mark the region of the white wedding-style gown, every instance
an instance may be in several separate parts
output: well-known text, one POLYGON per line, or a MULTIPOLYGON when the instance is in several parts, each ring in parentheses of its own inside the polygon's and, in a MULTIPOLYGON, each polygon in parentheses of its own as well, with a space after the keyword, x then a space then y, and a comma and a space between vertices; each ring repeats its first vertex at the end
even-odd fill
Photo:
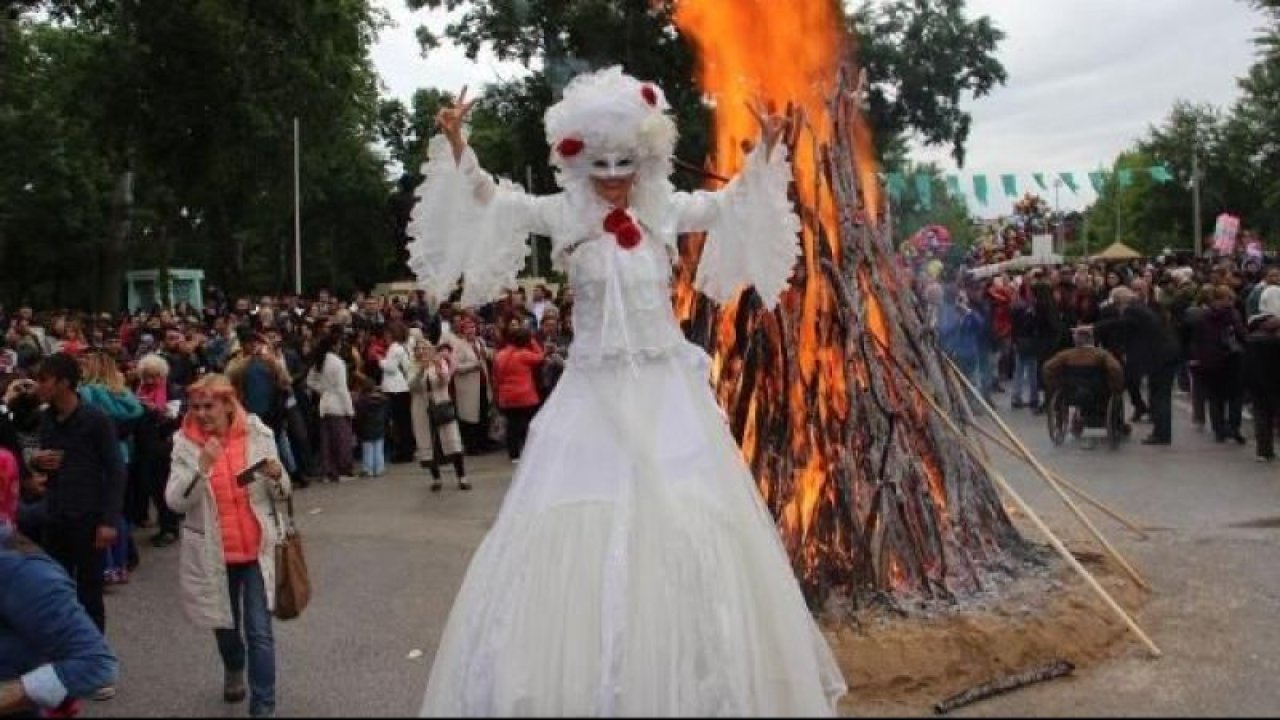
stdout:
POLYGON ((485 300, 510 285, 523 260, 528 232, 552 236, 554 258, 567 270, 575 295, 575 336, 565 374, 532 425, 522 458, 495 523, 472 559, 436 653, 421 712, 425 716, 626 716, 831 715, 846 685, 827 645, 806 605, 779 537, 710 389, 707 354, 684 339, 673 313, 670 292, 672 254, 677 232, 710 231, 697 285, 721 301, 743 283, 753 283, 772 304, 786 283, 798 251, 795 219, 786 195, 790 174, 781 148, 769 162, 756 151, 743 174, 721 193, 675 193, 667 183, 634 190, 631 214, 644 233, 640 245, 624 250, 602 226, 609 207, 584 187, 537 199, 483 174, 469 149, 457 165, 440 137, 433 141, 412 224, 411 264, 424 287, 443 298, 460 273, 466 276, 464 303, 485 300))

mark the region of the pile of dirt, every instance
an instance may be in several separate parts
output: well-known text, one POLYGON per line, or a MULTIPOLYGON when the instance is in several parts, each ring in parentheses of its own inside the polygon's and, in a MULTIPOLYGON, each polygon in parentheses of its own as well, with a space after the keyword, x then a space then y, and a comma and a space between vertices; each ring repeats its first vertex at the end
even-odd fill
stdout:
MULTIPOLYGON (((967 600, 950 609, 894 616, 882 611, 857 616, 854 623, 828 624, 823 628, 851 689, 840 705, 841 715, 930 715, 934 703, 972 686, 1059 660, 1068 660, 1079 670, 1127 647, 1122 642, 1138 642, 1095 593, 1060 560, 1048 569, 1006 584, 990 597, 967 600)), ((1131 614, 1143 605, 1148 595, 1093 556, 1085 564, 1109 593, 1131 614)))

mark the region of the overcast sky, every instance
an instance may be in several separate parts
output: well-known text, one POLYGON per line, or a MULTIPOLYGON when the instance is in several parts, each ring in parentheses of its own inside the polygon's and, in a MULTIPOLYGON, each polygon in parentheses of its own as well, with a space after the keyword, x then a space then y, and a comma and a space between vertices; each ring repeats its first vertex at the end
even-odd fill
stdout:
MULTIPOLYGON (((1094 199, 1083 173, 1107 165, 1153 124, 1160 124, 1177 98, 1226 106, 1240 95, 1235 79, 1245 73, 1255 57, 1252 38, 1264 19, 1241 0, 969 0, 970 15, 989 15, 1007 36, 997 52, 1009 75, 1007 84, 983 99, 966 103, 974 118, 965 167, 961 172, 962 186, 971 191, 973 173, 988 174, 992 203, 986 209, 971 200, 971 207, 981 216, 1008 211, 997 175, 1018 173, 1020 188, 1032 184, 1031 172, 1076 171, 1083 189, 1077 198, 1063 187, 1060 200, 1063 207, 1078 207, 1094 199)), ((455 90, 465 83, 474 87, 522 74, 522 68, 486 57, 472 63, 457 48, 440 48, 427 61, 421 57, 414 31, 420 23, 441 31, 448 19, 442 12, 407 12, 403 0, 378 0, 396 24, 384 30, 372 56, 389 94, 407 99, 417 87, 432 86, 455 90)), ((956 170, 946 150, 927 149, 916 152, 916 159, 936 161, 948 171, 956 170)))

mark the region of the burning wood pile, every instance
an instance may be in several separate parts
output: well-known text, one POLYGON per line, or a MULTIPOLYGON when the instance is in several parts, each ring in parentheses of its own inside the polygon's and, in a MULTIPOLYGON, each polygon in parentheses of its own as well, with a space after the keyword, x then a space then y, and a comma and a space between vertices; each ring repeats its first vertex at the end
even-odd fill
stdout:
POLYGON ((908 596, 943 600, 981 590, 994 576, 1013 574, 1030 547, 1012 526, 987 472, 955 441, 920 392, 926 392, 952 418, 968 411, 923 316, 923 306, 893 256, 890 239, 878 221, 879 189, 870 133, 860 113, 862 83, 849 59, 853 51, 838 3, 821 0, 785 4, 735 0, 683 0, 676 5, 676 22, 699 50, 701 84, 715 104, 715 171, 729 177, 739 169, 744 143, 759 132, 747 104, 758 98, 785 107, 795 123, 787 140, 794 168, 794 200, 802 225, 803 257, 779 308, 770 314, 751 291, 718 311, 691 289, 700 242, 689 242, 676 303, 687 332, 711 352, 716 390, 765 500, 778 522, 785 544, 811 605, 820 606, 835 598, 858 603, 908 596))

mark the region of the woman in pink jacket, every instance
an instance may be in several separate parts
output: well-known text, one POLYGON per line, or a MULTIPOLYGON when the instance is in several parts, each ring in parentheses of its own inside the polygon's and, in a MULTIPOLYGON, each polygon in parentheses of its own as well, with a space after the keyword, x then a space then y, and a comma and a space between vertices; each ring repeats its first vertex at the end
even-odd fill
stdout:
POLYGON ((497 353, 494 363, 494 376, 497 406, 506 418, 506 434, 508 454, 513 463, 518 461, 526 439, 529 425, 540 404, 535 378, 537 369, 543 360, 543 351, 532 338, 531 332, 525 326, 511 328, 507 334, 508 343, 497 353))

